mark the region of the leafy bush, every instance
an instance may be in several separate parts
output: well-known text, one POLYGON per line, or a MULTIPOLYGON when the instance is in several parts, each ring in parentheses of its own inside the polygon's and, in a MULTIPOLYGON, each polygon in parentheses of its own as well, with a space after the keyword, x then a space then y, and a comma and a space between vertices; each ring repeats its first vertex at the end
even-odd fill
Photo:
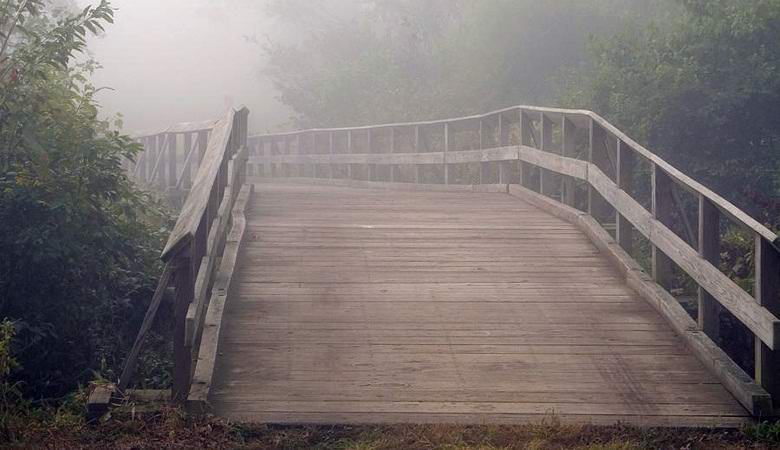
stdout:
POLYGON ((140 151, 138 145, 98 117, 99 107, 94 97, 96 90, 86 79, 95 64, 91 62, 73 66, 71 58, 84 49, 86 33, 102 30, 103 24, 111 22, 113 11, 106 0, 75 15, 54 21, 39 0, 2 2, 0 9, 2 51, 0 55, 0 255, 0 317, 8 317, 16 327, 13 350, 21 366, 14 374, 24 382, 20 387, 24 394, 37 399, 60 396, 91 378, 101 366, 111 376, 132 340, 152 292, 159 267, 158 257, 168 220, 160 207, 148 196, 138 191, 125 175, 122 164, 140 151))

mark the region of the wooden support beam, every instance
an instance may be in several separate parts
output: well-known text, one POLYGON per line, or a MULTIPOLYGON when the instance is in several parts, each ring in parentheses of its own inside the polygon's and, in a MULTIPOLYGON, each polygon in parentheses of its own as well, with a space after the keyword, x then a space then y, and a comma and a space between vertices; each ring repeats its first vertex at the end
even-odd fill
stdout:
POLYGON ((178 135, 174 133, 168 133, 168 142, 167 157, 168 161, 167 174, 167 187, 172 188, 176 187, 178 183, 178 171, 177 167, 178 163, 178 135))
MULTIPOLYGON (((576 158, 577 154, 576 145, 576 125, 569 119, 564 117, 562 121, 562 149, 564 157, 576 158)), ((571 177, 564 176, 562 179, 562 193, 563 203, 574 208, 576 199, 575 186, 575 180, 571 177)))
MULTIPOLYGON (((390 153, 394 154, 396 151, 396 136, 395 128, 391 126, 390 131, 390 153)), ((395 182, 395 176, 396 166, 391 164, 390 166, 390 182, 395 182)))
MULTIPOLYGON (((657 166, 653 164, 651 177, 652 183, 652 213, 654 218, 669 228, 672 218, 672 207, 673 207, 671 195, 672 181, 665 172, 657 166)), ((652 245, 652 274, 654 281, 666 289, 669 289, 672 278, 672 261, 658 249, 656 245, 652 245)))
POLYGON ((177 401, 185 400, 189 391, 192 360, 192 348, 186 343, 186 318, 189 305, 193 299, 194 292, 191 277, 190 261, 188 257, 178 259, 175 274, 176 295, 174 309, 174 323, 173 346, 174 361, 173 374, 172 400, 177 401))
MULTIPOLYGON (((703 196, 699 196, 698 241, 698 249, 701 257, 716 267, 720 266, 720 212, 710 201, 703 196)), ((720 339, 720 322, 719 315, 720 307, 716 299, 699 285, 698 290, 698 327, 717 344, 720 339)))
MULTIPOLYGON (((376 181, 376 164, 368 163, 367 162, 368 181, 376 181)), ((367 131, 367 148, 366 153, 373 154, 374 152, 372 133, 372 129, 369 128, 367 131)))
MULTIPOLYGON (((556 153, 553 144, 553 123, 546 115, 542 114, 541 117, 541 139, 540 146, 542 151, 556 153)), ((553 172, 548 171, 540 167, 539 192, 543 195, 550 197, 553 197, 556 193, 557 187, 554 182, 554 176, 553 172)))
MULTIPOLYGON (((618 141, 617 146, 617 154, 616 181, 619 188, 630 195, 633 188, 633 177, 635 162, 635 155, 631 148, 626 146, 622 141, 618 141)), ((630 222, 622 215, 617 212, 616 235, 616 240, 625 251, 630 254, 633 246, 633 228, 630 222)))
MULTIPOLYGON (((420 127, 418 124, 415 128, 414 145, 415 153, 420 153, 420 127)), ((414 165, 415 179, 415 184, 420 184, 421 180, 420 179, 420 167, 419 163, 414 165)))
POLYGON ((449 123, 444 123, 444 152, 443 163, 444 179, 443 181, 445 185, 449 185, 449 174, 447 158, 447 153, 449 152, 450 142, 450 128, 449 123))
MULTIPOLYGON (((754 294, 757 302, 776 316, 780 317, 780 251, 761 236, 756 233, 755 238, 755 281, 754 294)), ((780 413, 780 349, 772 350, 756 336, 755 341, 755 380, 772 396, 775 414, 780 413)))
POLYGON ((129 386, 131 379, 136 367, 138 357, 147 335, 153 324, 158 310, 164 295, 169 285, 175 269, 173 263, 166 264, 157 286, 149 307, 142 322, 141 327, 129 354, 125 362, 122 373, 119 380, 118 386, 119 392, 123 391, 129 386))
MULTIPOLYGON (((349 130, 347 136, 347 153, 352 155, 353 151, 353 137, 352 130, 349 130)), ((353 175, 352 164, 348 164, 348 168, 347 166, 348 171, 347 178, 349 179, 353 179, 353 175)))
MULTIPOLYGON (((506 145, 504 137, 504 133, 503 114, 499 113, 498 116, 498 146, 500 147, 506 145)), ((498 163, 499 167, 499 176, 498 184, 508 184, 506 162, 502 161, 498 163)))

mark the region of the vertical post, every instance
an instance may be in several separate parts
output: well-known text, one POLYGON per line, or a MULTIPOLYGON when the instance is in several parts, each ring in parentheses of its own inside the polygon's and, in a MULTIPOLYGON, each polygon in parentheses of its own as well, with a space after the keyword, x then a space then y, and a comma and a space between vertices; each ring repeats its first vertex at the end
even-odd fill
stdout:
POLYGON ((175 279, 174 332, 173 340, 174 356, 172 399, 179 402, 183 401, 187 398, 190 382, 192 359, 192 348, 186 345, 185 332, 186 316, 188 308, 194 296, 194 288, 191 278, 190 258, 188 257, 177 258, 175 273, 175 279))
MULTIPOLYGON (((370 162, 370 158, 367 163, 368 181, 375 181, 375 173, 376 169, 375 165, 370 162)), ((367 148, 366 152, 369 154, 373 154, 372 128, 367 129, 367 148)))
POLYGON ((295 155, 297 159, 296 170, 296 175, 299 177, 304 177, 305 173, 304 172, 304 166, 300 158, 303 154, 301 143, 301 136, 299 132, 295 137, 296 141, 296 153, 295 155))
MULTIPOLYGON (((420 129, 419 125, 415 126, 414 149, 415 153, 418 154, 420 153, 420 129)), ((420 167, 419 163, 414 165, 415 173, 415 183, 418 184, 420 183, 420 167)))
MULTIPOLYGON (((594 121, 591 117, 589 120, 589 136, 588 157, 587 161, 592 164, 594 163, 594 148, 596 136, 595 135, 595 125, 594 121)), ((587 213, 592 216, 594 211, 594 190, 590 183, 587 183, 587 213)))
POLYGON ((169 140, 167 158, 168 156, 168 165, 167 186, 175 188, 178 182, 177 178, 178 174, 177 173, 178 135, 174 133, 168 133, 169 140))
POLYGON ((154 164, 157 166, 156 181, 160 191, 164 191, 166 187, 166 169, 167 171, 165 156, 169 145, 170 135, 169 133, 163 133, 158 136, 158 145, 156 158, 154 164))
MULTIPOLYGON (((396 150, 395 128, 391 127, 390 132, 391 133, 390 138, 390 153, 393 154, 397 151, 396 150)), ((396 168, 394 164, 390 164, 390 182, 395 182, 395 170, 396 168)))
POLYGON ((334 174, 335 170, 335 166, 333 163, 333 156, 335 152, 334 139, 333 132, 331 131, 328 133, 329 137, 329 146, 330 162, 331 162, 329 166, 330 170, 329 171, 329 178, 331 179, 335 178, 334 174))
MULTIPOLYGON (((564 157, 575 158, 577 154, 576 147, 576 128, 573 122, 564 116, 562 123, 562 139, 563 155, 564 157)), ((562 187, 561 185, 563 201, 568 206, 574 207, 576 202, 575 193, 575 181, 572 177, 564 176, 562 178, 562 187)))
POLYGON ((194 152, 195 150, 193 146, 192 133, 184 133, 184 148, 186 153, 184 158, 189 158, 189 164, 188 166, 185 160, 185 166, 183 167, 182 178, 182 185, 184 189, 189 189, 191 186, 191 177, 192 167, 194 164, 194 152))
MULTIPOLYGON (((534 133, 532 127, 532 122, 529 116, 521 110, 520 120, 521 134, 521 145, 535 148, 537 147, 534 142, 534 133)), ((530 176, 528 164, 520 160, 519 167, 519 176, 521 185, 528 188, 530 181, 530 176)))
POLYGON ((447 155, 449 151, 449 146, 450 142, 449 135, 450 130, 449 123, 444 123, 444 152, 443 156, 444 184, 447 185, 449 184, 449 175, 447 159, 447 155))
MULTIPOLYGON (((545 114, 541 114, 541 151, 554 152, 552 134, 552 122, 545 114)), ((545 169, 540 167, 540 193, 549 197, 553 196, 555 188, 553 181, 553 174, 545 169)))
POLYGON ((136 181, 146 182, 147 178, 147 161, 149 158, 151 147, 151 139, 147 136, 143 141, 143 150, 139 155, 136 164, 140 166, 138 170, 138 177, 136 181))
MULTIPOLYGON (((661 170, 657 165, 652 164, 652 211, 654 218, 663 224, 668 226, 670 224, 672 211, 671 184, 672 183, 668 175, 661 170)), ((653 279, 660 285, 666 289, 670 288, 670 284, 672 277, 672 261, 665 255, 654 245, 652 245, 652 271, 653 279)))
MULTIPOLYGON (((498 146, 502 147, 506 145, 504 140, 503 127, 504 129, 503 120, 503 113, 498 113, 498 146)), ((508 184, 508 180, 506 178, 506 161, 499 161, 499 184, 508 184)))
MULTIPOLYGON (((489 162, 482 161, 480 163, 479 184, 486 184, 489 177, 489 162)), ((479 122, 479 150, 483 150, 485 148, 484 143, 484 138, 485 134, 484 129, 484 119, 480 117, 479 122)))
MULTIPOLYGON (((701 257, 716 267, 720 265, 720 211, 706 198, 700 193, 699 197, 698 238, 698 249, 701 257)), ((698 291, 698 321, 699 329, 703 331, 717 344, 720 336, 719 305, 715 298, 699 286, 698 291)))
POLYGON ((207 149, 209 137, 209 132, 204 130, 198 133, 198 164, 196 167, 196 174, 201 166, 205 157, 205 154, 207 149))
MULTIPOLYGON (((353 154, 353 137, 352 130, 348 130, 347 141, 347 153, 349 154, 353 154)), ((352 164, 348 164, 348 172, 347 176, 349 180, 353 179, 353 175, 352 164)))
MULTIPOLYGON (((756 301, 776 316, 780 316, 780 252, 761 236, 755 235, 755 286, 754 290, 756 301)), ((772 396, 775 412, 780 406, 780 349, 771 350, 756 336, 755 341, 755 380, 772 396)))
MULTIPOLYGON (((616 174, 618 187, 625 192, 631 194, 633 183, 633 171, 635 160, 635 155, 633 149, 625 145, 622 141, 617 141, 617 157, 616 174)), ((616 235, 616 239, 620 246, 627 252, 631 253, 633 245, 632 224, 622 215, 617 212, 616 235)))

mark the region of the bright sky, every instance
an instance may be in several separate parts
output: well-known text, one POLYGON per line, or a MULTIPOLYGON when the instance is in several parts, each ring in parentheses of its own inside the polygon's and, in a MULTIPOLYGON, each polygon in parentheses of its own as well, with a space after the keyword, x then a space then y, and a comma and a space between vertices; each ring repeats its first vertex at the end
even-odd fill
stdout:
MULTIPOLYGON (((262 1, 242 0, 111 0, 117 9, 114 25, 108 26, 106 36, 90 40, 90 51, 103 67, 94 77, 94 84, 115 89, 101 94, 100 100, 107 113, 121 112, 125 119, 125 130, 129 132, 163 128, 173 123, 208 119, 220 116, 228 106, 247 105, 250 109, 251 127, 255 132, 273 128, 287 119, 288 114, 275 100, 276 93, 268 81, 262 78, 262 50, 257 41, 263 42, 266 36, 272 34, 273 20, 267 17, 262 1)), ((82 6, 93 2, 86 0, 77 0, 82 6)))

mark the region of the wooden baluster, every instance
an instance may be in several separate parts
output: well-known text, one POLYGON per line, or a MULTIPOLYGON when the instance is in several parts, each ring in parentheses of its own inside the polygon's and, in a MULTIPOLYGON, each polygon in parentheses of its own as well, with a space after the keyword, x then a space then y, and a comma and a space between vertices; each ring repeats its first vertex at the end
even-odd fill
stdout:
POLYGON ((143 149, 139 155, 137 162, 138 168, 136 181, 138 182, 145 183, 147 179, 147 168, 150 150, 151 150, 151 139, 147 137, 143 139, 143 149))
MULTIPOLYGON (((521 145, 536 148, 537 146, 535 142, 531 117, 526 113, 521 111, 520 121, 521 131, 521 145)), ((531 169, 530 165, 520 160, 519 165, 519 172, 520 184, 526 188, 530 188, 531 176, 531 169)))
MULTIPOLYGON (((716 267, 720 266, 720 212, 704 195, 699 195, 698 238, 698 250, 701 257, 716 267)), ((703 331, 717 344, 720 336, 719 303, 707 291, 699 286, 698 291, 698 321, 699 329, 703 331)))
POLYGON ((191 175, 193 163, 193 155, 190 153, 195 151, 194 150, 192 137, 192 133, 184 133, 184 149, 186 153, 184 157, 189 159, 189 166, 186 161, 181 176, 181 185, 185 190, 189 190, 192 184, 191 179, 191 175))
MULTIPOLYGON (((573 158, 577 158, 576 139, 576 127, 572 121, 564 116, 562 123, 562 146, 563 156, 573 158)), ((575 181, 573 177, 563 176, 561 187, 563 203, 574 208, 576 202, 575 181)))
MULTIPOLYGON (((617 142, 617 156, 616 175, 618 187, 630 195, 633 187, 633 176, 635 160, 635 155, 633 150, 621 141, 617 142)), ((616 235, 616 240, 623 249, 630 254, 632 250, 633 246, 632 224, 622 215, 617 212, 616 235)))
POLYGON ((209 135, 209 131, 202 131, 198 133, 198 163, 195 169, 195 173, 197 174, 203 162, 208 145, 209 135))
MULTIPOLYGON (((419 125, 415 126, 414 149, 415 153, 418 154, 420 153, 420 129, 419 125)), ((420 185, 420 167, 419 163, 414 165, 415 173, 415 183, 420 185)))
MULTIPOLYGON (((347 135, 347 153, 349 154, 353 154, 353 137, 352 130, 348 130, 347 135)), ((352 180, 353 178, 353 164, 349 163, 347 169, 348 173, 347 174, 348 179, 352 180)))
MULTIPOLYGON (((768 310, 777 317, 780 317, 780 251, 760 236, 755 235, 755 280, 754 295, 759 304, 768 310)), ((772 397, 776 413, 780 407, 780 343, 775 342, 775 351, 768 348, 759 338, 755 336, 755 379, 772 397)))
POLYGON ((166 187, 166 171, 165 156, 169 145, 170 137, 170 133, 163 133, 158 136, 158 146, 155 164, 156 172, 156 182, 160 192, 164 192, 166 187))
POLYGON ((185 400, 189 391, 192 367, 192 348, 187 346, 185 331, 187 310, 194 296, 194 286, 192 280, 191 260, 188 256, 176 257, 175 282, 174 331, 173 336, 174 360, 173 375, 172 400, 179 402, 185 400))
MULTIPOLYGON (((489 180, 489 175, 490 169, 489 162, 483 161, 479 163, 480 168, 479 173, 479 184, 486 184, 489 180)), ((484 142, 485 133, 484 126, 484 119, 480 117, 479 122, 479 150, 484 150, 485 147, 484 142)))
MULTIPOLYGON (((652 212, 655 219, 667 226, 670 224, 672 217, 672 207, 673 205, 671 196, 672 182, 668 175, 656 165, 652 164, 652 212)), ((665 255, 654 245, 652 245, 652 274, 654 281, 666 289, 669 289, 672 278, 672 261, 665 255)))
MULTIPOLYGON (((395 128, 391 126, 390 133, 390 153, 395 155, 396 151, 396 136, 395 128)), ((391 183, 395 182, 395 175, 396 167, 394 164, 390 164, 390 181, 391 183)))
MULTIPOLYGON (((300 134, 296 134, 295 138, 296 142, 296 146, 295 155, 299 158, 303 155, 303 150, 301 144, 302 142, 300 134)), ((305 170, 304 165, 300 159, 298 159, 296 165, 297 169, 296 170, 296 175, 299 177, 304 177, 305 174, 304 171, 305 170)))
MULTIPOLYGON (((501 112, 498 116, 498 146, 502 147, 506 145, 504 138, 504 132, 503 115, 501 112)), ((508 184, 507 176, 506 171, 506 161, 500 161, 498 165, 499 172, 498 179, 499 184, 508 184)))
POLYGON ((444 146, 443 159, 444 181, 443 179, 445 185, 449 185, 449 172, 448 168, 447 155, 449 151, 450 139, 450 128, 449 123, 444 123, 444 146))
POLYGON ((329 152, 330 156, 329 173, 329 178, 334 180, 335 176, 334 174, 336 168, 333 162, 333 156, 335 153, 335 146, 333 133, 331 130, 328 134, 329 138, 329 152))
POLYGON ((175 188, 178 183, 178 172, 177 168, 178 162, 178 134, 173 133, 169 133, 169 141, 167 157, 168 161, 167 188, 175 188))
MULTIPOLYGON (((552 122, 546 115, 542 114, 541 117, 541 150, 553 153, 554 152, 553 141, 553 131, 552 122)), ((541 194, 552 198, 555 194, 556 185, 555 186, 553 173, 540 167, 539 170, 539 189, 541 194)))

